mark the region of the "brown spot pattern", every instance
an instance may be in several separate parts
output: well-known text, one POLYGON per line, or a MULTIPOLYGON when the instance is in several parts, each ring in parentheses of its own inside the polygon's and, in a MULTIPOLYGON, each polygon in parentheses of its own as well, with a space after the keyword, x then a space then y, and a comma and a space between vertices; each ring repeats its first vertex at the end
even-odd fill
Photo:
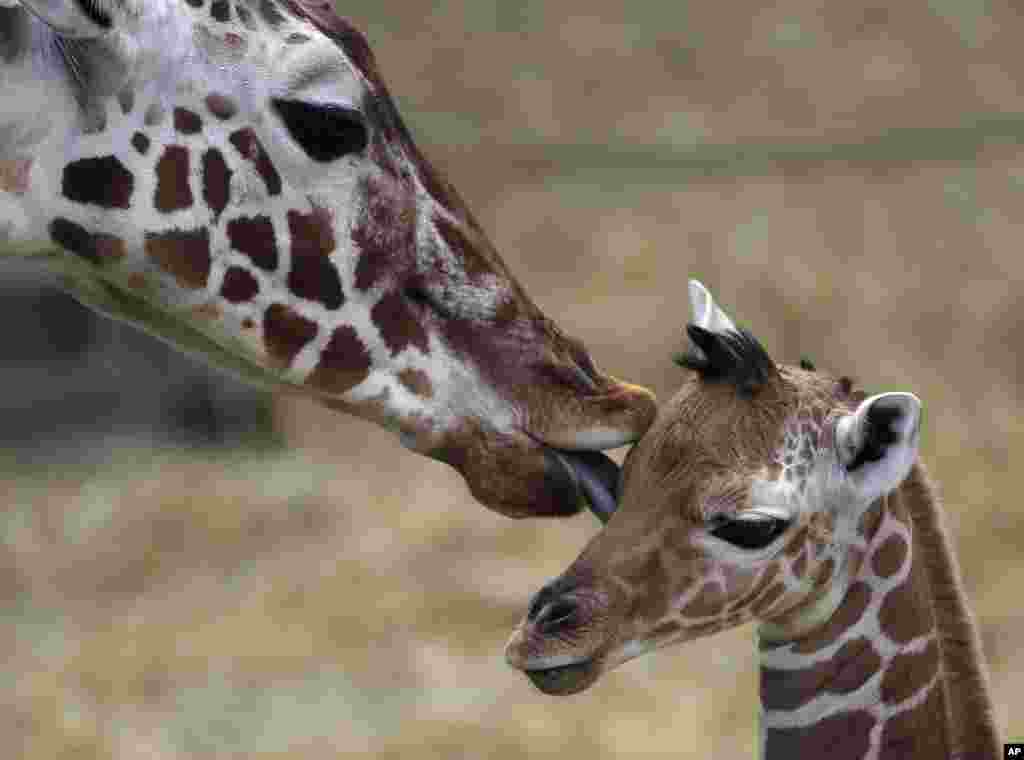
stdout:
POLYGON ((874 573, 881 578, 887 578, 896 574, 903 565, 907 557, 908 551, 907 543, 901 535, 893 534, 888 537, 880 546, 876 548, 872 556, 871 565, 874 573))
POLYGON ((289 290, 300 297, 321 303, 328 309, 339 309, 344 303, 343 289, 338 273, 328 257, 335 248, 335 241, 332 228, 332 221, 327 211, 315 207, 311 213, 305 214, 294 210, 288 212, 288 220, 291 237, 291 267, 287 282, 289 290))
POLYGON ((842 634, 854 625, 863 615, 868 606, 871 596, 871 589, 864 583, 859 581, 852 584, 839 608, 818 632, 814 635, 810 636, 794 645, 793 651, 800 654, 808 654, 830 645, 837 641, 842 634))
POLYGON ((767 728, 765 734, 765 757, 794 758, 828 758, 832 760, 862 760, 870 747, 870 733, 876 722, 870 714, 862 710, 856 710, 827 717, 812 726, 795 728, 767 728))
POLYGON ((386 345, 393 355, 398 353, 410 345, 414 345, 426 354, 429 348, 429 337, 410 307, 402 292, 398 290, 392 290, 384 295, 371 310, 371 319, 378 328, 386 345))
POLYGON ((203 194, 204 200, 214 213, 214 218, 216 222, 229 202, 230 194, 230 180, 232 173, 225 161, 221 152, 215 148, 209 148, 202 157, 203 186, 203 194))
POLYGON ((134 177, 116 156, 111 156, 81 159, 70 163, 64 168, 62 179, 62 192, 65 198, 74 202, 98 206, 102 208, 129 208, 134 188, 134 177))
POLYGON ((428 399, 433 397, 433 389, 429 376, 424 372, 417 369, 410 368, 401 371, 398 376, 400 383, 408 390, 415 395, 428 399))
POLYGON ((223 121, 231 118, 237 114, 238 109, 233 100, 221 94, 214 93, 207 96, 205 100, 205 104, 209 112, 218 119, 223 121))
POLYGON ((211 270, 211 257, 208 231, 204 228, 189 231, 175 230, 164 233, 150 233, 146 234, 145 249, 146 253, 161 269, 174 277, 180 287, 198 290, 206 285, 211 270))
POLYGON ((189 183, 190 165, 189 151, 184 147, 170 144, 159 159, 156 167, 157 183, 154 200, 154 204, 157 210, 163 213, 168 213, 189 208, 193 205, 194 200, 189 183))
POLYGON ((945 733, 941 728, 941 716, 945 716, 945 707, 941 688, 933 687, 921 704, 912 709, 900 713, 890 718, 882 728, 879 757, 919 758, 950 757, 950 748, 945 745, 945 733))
POLYGON ((912 585, 910 577, 901 584, 887 593, 879 611, 879 622, 882 633, 897 643, 905 643, 926 633, 932 628, 931 618, 912 585))
POLYGON ((274 227, 269 217, 260 215, 255 217, 239 217, 228 222, 227 229, 227 235, 232 248, 244 254, 257 266, 266 271, 275 271, 278 266, 278 254, 274 227))
POLYGON ((199 133, 202 129, 202 121, 200 117, 190 110, 180 107, 176 107, 173 112, 174 129, 180 133, 189 135, 199 133))
POLYGON ((893 658, 886 669, 881 686, 881 696, 883 701, 889 704, 899 703, 921 690, 936 673, 939 663, 936 643, 932 640, 921 652, 900 654, 893 658))
POLYGON ((255 277, 249 272, 242 268, 232 266, 225 273, 220 293, 228 301, 232 303, 243 303, 252 300, 259 291, 259 284, 255 277))
POLYGON ((764 707, 769 710, 794 710, 824 692, 836 694, 848 694, 858 689, 877 673, 883 661, 867 637, 859 637, 843 644, 830 659, 802 670, 784 670, 762 667, 760 677, 761 700, 764 707))
POLYGON ((317 333, 317 325, 306 319, 287 306, 280 304, 273 304, 266 311, 263 324, 264 340, 268 355, 273 365, 279 368, 288 368, 305 345, 314 339, 317 333))
POLYGON ((271 162, 266 152, 254 131, 247 127, 236 131, 230 135, 229 140, 241 156, 252 163, 256 171, 263 180, 267 188, 268 193, 273 196, 280 194, 282 185, 280 176, 271 162))
POLYGON ((353 328, 349 326, 341 326, 334 331, 329 341, 322 351, 316 368, 307 380, 307 384, 326 392, 339 394, 344 393, 362 382, 368 377, 371 366, 371 356, 353 328))
POLYGON ((126 254, 126 247, 123 240, 114 236, 92 233, 75 223, 63 218, 57 218, 50 225, 50 235, 54 242, 92 264, 100 266, 122 259, 126 254))

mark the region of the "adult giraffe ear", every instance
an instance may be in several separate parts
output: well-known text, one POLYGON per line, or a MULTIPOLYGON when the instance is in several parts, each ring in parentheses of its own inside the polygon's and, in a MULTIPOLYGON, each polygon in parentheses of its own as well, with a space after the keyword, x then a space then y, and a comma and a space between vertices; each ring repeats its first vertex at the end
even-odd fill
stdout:
POLYGON ((864 503, 870 503, 899 486, 909 473, 917 458, 921 415, 921 401, 911 393, 886 393, 873 396, 863 401, 855 412, 840 418, 835 427, 835 444, 840 462, 847 472, 849 481, 864 503))

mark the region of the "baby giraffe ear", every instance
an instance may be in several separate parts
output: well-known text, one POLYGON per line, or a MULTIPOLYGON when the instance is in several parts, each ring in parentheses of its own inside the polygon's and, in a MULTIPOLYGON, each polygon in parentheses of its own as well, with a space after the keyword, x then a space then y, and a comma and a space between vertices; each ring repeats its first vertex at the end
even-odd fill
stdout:
POLYGON ((693 278, 688 282, 691 311, 691 324, 713 333, 735 332, 736 328, 732 320, 715 302, 710 293, 703 284, 693 278))
POLYGON ((886 393, 870 397, 862 402, 855 412, 840 419, 835 427, 836 447, 840 462, 847 472, 849 481, 865 503, 870 503, 899 486, 909 473, 917 457, 921 411, 921 401, 911 393, 886 393))

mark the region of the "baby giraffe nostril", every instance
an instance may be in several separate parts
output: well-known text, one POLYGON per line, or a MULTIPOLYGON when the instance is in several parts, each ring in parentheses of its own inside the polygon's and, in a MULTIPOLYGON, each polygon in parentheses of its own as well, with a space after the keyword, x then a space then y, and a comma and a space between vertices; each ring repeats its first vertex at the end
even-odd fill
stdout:
POLYGON ((549 634, 572 627, 579 620, 579 605, 572 599, 562 598, 551 602, 541 609, 532 622, 542 634, 549 634))

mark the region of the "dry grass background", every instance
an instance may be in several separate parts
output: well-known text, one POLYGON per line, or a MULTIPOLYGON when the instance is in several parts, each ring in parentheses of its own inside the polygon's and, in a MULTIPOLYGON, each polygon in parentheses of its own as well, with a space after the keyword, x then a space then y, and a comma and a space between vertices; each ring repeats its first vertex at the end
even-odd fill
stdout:
MULTIPOLYGON (((911 389, 926 401, 924 459, 940 482, 969 592, 983 632, 1000 726, 1007 736, 1024 737, 1024 606, 1024 512, 1011 466, 1024 455, 1024 262, 1019 243, 1024 224, 1024 63, 1019 54, 1024 22, 1013 5, 1001 0, 936 0, 898 4, 832 0, 782 0, 772 3, 631 3, 609 0, 380 0, 343 6, 373 40, 384 71, 428 154, 446 168, 531 294, 553 318, 586 341, 604 368, 669 395, 682 377, 668 358, 681 345, 686 277, 697 275, 781 359, 810 355, 822 367, 854 374, 872 389, 911 389)), ((454 472, 401 451, 395 440, 361 422, 289 402, 278 409, 290 443, 287 451, 207 455, 125 448, 91 464, 19 470, 16 451, 5 456, 0 555, 1 732, 8 756, 28 758, 502 758, 751 757, 755 751, 755 658, 749 629, 648 656, 615 672, 586 694, 562 701, 542 696, 502 663, 502 646, 533 590, 562 569, 597 527, 588 516, 561 523, 507 521, 475 505, 454 472)))

